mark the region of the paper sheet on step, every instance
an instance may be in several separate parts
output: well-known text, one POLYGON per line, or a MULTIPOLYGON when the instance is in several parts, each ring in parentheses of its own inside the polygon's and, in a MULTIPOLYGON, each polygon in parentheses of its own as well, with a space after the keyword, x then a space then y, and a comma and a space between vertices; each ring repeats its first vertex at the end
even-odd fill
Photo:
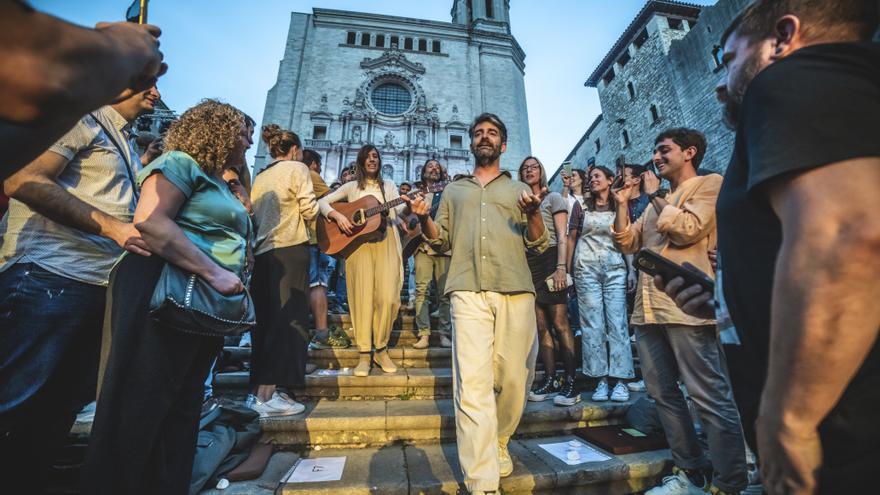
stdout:
POLYGON ((570 440, 572 441, 546 444, 539 444, 539 446, 553 456, 569 465, 577 465, 592 462, 600 462, 612 459, 609 456, 578 440, 570 440), (576 451, 576 455, 568 454, 576 451))
POLYGON ((340 457, 328 457, 308 459, 301 459, 282 480, 282 483, 326 482, 333 481, 339 481, 342 476, 346 460, 345 456, 340 457))

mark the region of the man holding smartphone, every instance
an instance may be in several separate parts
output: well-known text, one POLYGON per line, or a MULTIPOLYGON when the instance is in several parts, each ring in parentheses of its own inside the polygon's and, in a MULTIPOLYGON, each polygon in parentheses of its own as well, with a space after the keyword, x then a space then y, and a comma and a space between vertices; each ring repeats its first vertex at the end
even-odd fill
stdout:
MULTIPOLYGON (((728 493, 739 493, 748 483, 742 430, 713 319, 691 316, 682 312, 666 294, 656 288, 647 275, 641 273, 631 322, 634 326, 647 390, 656 403, 677 470, 645 495, 696 494, 713 488, 728 493), (683 382, 695 403, 708 440, 711 465, 702 451, 683 395, 678 386, 679 381, 683 382)), ((623 253, 632 254, 645 247, 678 264, 688 263, 707 274, 712 273, 707 251, 715 246, 715 204, 723 178, 716 174, 698 176, 697 171, 707 147, 704 135, 694 129, 674 128, 665 131, 656 137, 653 160, 662 178, 670 182, 671 192, 660 188, 660 179, 652 171, 644 172, 640 178, 651 205, 633 224, 630 220, 628 202, 638 183, 629 177, 622 187, 613 191, 617 206, 614 228, 615 242, 623 253)))

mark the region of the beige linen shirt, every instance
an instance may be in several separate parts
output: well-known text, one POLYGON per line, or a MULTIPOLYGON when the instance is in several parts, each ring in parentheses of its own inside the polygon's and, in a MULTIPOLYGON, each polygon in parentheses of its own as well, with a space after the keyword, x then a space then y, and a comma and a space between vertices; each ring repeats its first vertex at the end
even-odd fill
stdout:
MULTIPOLYGON (((677 263, 689 262, 714 279, 714 272, 708 259, 707 250, 716 247, 716 227, 715 206, 723 178, 718 173, 690 178, 681 184, 677 189, 666 197, 668 204, 659 215, 653 205, 649 205, 639 219, 621 232, 613 232, 615 243, 624 254, 632 254, 643 248, 648 248, 677 263)), ((657 290, 651 277, 641 272, 631 321, 634 325, 657 324, 675 324, 696 326, 714 324, 714 320, 699 319, 683 313, 664 292, 657 290)))
POLYGON ((546 227, 538 240, 530 241, 527 237, 527 218, 517 207, 517 201, 523 191, 529 191, 528 185, 512 180, 509 171, 504 171, 484 187, 473 175, 463 176, 448 185, 445 189, 434 221, 439 231, 439 238, 427 241, 439 252, 453 251, 445 288, 445 295, 455 291, 467 291, 476 292, 489 291, 503 293, 535 292, 530 271, 526 259, 526 248, 538 253, 545 252, 549 243, 549 235, 546 227))
POLYGON ((255 254, 261 254, 274 249, 308 243, 310 238, 307 222, 317 216, 318 208, 309 169, 305 164, 295 161, 279 161, 260 171, 255 178, 251 195, 256 227, 255 254))

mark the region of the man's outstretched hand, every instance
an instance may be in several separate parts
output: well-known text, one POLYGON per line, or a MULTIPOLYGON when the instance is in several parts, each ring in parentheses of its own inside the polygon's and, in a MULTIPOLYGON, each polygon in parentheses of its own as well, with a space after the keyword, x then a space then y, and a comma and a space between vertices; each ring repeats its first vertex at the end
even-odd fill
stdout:
POLYGON ((525 215, 531 215, 539 212, 540 205, 544 198, 548 194, 548 190, 545 186, 539 194, 533 194, 527 191, 523 191, 517 202, 519 208, 525 215))

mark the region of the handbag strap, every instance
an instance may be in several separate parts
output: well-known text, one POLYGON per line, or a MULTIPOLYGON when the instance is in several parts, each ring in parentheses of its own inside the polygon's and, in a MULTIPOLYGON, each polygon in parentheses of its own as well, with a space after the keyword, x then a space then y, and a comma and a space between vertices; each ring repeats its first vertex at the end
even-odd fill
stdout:
POLYGON ((116 148, 125 163, 125 167, 127 174, 132 186, 132 191, 134 198, 136 204, 139 199, 139 193, 136 181, 131 168, 131 164, 128 159, 127 155, 108 129, 93 113, 88 113, 92 118, 101 128, 107 137, 116 148))

